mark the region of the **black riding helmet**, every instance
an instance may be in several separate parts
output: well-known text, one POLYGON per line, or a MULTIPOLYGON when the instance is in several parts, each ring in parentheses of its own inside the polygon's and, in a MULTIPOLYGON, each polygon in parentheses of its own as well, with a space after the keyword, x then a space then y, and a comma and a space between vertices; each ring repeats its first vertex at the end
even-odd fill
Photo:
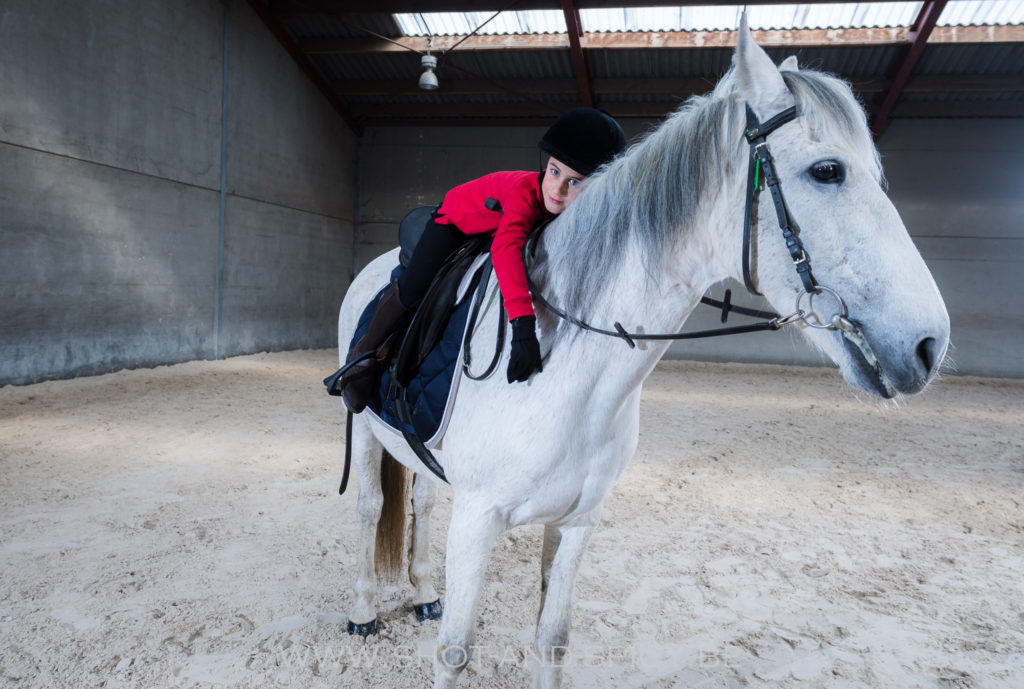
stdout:
POLYGON ((584 176, 589 176, 602 165, 610 161, 624 150, 626 143, 625 136, 621 127, 610 115, 598 109, 587 107, 576 107, 561 115, 547 131, 538 144, 539 148, 584 176))

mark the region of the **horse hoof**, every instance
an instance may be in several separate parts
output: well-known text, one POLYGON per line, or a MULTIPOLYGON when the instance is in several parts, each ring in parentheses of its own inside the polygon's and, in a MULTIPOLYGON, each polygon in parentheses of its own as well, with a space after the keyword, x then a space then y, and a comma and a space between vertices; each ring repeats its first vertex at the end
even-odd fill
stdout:
POLYGON ((433 602, 421 604, 413 606, 416 617, 419 622, 427 620, 438 620, 442 618, 443 607, 439 599, 433 602))
POLYGON ((347 630, 350 635, 356 635, 366 637, 377 634, 377 624, 375 619, 367 623, 358 624, 348 620, 348 625, 347 630))

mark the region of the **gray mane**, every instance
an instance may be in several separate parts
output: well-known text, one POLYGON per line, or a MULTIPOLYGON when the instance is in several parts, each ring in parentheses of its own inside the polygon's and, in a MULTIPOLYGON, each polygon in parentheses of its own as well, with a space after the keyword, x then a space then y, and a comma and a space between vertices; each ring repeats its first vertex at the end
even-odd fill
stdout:
MULTIPOLYGON (((531 275, 549 302, 584 320, 604 298, 609 279, 634 245, 651 276, 661 275, 669 251, 676 239, 700 221, 696 210, 707 194, 722 187, 726 174, 736 174, 735 165, 746 166, 746 143, 742 134, 745 121, 744 104, 733 95, 732 80, 727 76, 711 94, 691 98, 658 127, 616 159, 593 175, 572 205, 545 230, 539 245, 538 261, 531 261, 531 275)), ((857 140, 873 149, 864 113, 846 83, 831 75, 811 70, 781 72, 796 101, 798 111, 815 140, 857 140)), ((765 119, 777 113, 760 113, 765 119)))

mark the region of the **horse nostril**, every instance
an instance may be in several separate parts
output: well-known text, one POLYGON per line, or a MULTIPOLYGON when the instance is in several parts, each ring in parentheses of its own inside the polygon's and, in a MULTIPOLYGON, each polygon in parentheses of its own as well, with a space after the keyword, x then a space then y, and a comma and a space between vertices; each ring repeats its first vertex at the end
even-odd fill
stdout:
POLYGON ((938 364, 940 353, 938 350, 938 344, 936 338, 928 337, 921 340, 917 347, 917 355, 924 369, 926 375, 930 375, 938 364))

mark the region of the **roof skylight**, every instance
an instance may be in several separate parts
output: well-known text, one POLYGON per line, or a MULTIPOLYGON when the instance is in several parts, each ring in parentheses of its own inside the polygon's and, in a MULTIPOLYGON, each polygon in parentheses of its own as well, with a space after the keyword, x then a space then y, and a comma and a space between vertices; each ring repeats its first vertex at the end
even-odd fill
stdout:
POLYGON ((528 11, 505 11, 494 16, 495 12, 446 12, 393 14, 404 36, 449 35, 466 35, 481 27, 476 31, 476 35, 562 33, 566 31, 564 16, 561 10, 532 10, 528 11))
MULTIPOLYGON (((748 18, 752 29, 784 29, 906 27, 912 24, 923 4, 919 1, 894 1, 890 2, 856 2, 815 4, 797 3, 748 7, 748 18)), ((584 31, 593 32, 733 30, 738 25, 744 4, 732 5, 605 9, 581 9, 580 13, 584 31)), ((488 34, 537 34, 566 32, 562 10, 532 10, 528 11, 476 12, 409 13, 393 15, 404 36, 447 35, 488 34)), ((987 25, 1024 24, 1024 0, 950 0, 938 21, 938 25, 987 25)))

